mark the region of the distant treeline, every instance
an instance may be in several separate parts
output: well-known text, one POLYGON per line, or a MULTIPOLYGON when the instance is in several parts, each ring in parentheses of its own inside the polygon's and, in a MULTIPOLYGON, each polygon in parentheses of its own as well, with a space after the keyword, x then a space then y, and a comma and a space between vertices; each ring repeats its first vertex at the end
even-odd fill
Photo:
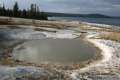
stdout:
POLYGON ((38 6, 35 4, 31 4, 30 9, 26 10, 27 9, 20 10, 17 2, 16 2, 13 7, 13 9, 6 9, 4 5, 0 7, 0 16, 5 16, 14 17, 25 18, 34 19, 43 20, 47 20, 47 14, 43 12, 40 11, 38 6))
POLYGON ((49 12, 45 12, 47 13, 49 17, 76 17, 89 18, 115 18, 117 17, 107 16, 109 15, 97 14, 80 14, 66 13, 59 13, 49 12))

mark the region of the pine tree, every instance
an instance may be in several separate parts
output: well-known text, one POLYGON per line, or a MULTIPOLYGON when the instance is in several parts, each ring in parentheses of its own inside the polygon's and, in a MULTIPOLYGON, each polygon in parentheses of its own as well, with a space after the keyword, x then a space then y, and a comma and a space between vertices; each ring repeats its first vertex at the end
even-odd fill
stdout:
POLYGON ((2 7, 0 5, 0 15, 2 15, 2 7))
POLYGON ((22 11, 22 15, 20 15, 24 18, 27 17, 27 11, 25 9, 22 11))
POLYGON ((4 5, 3 4, 2 11, 2 16, 6 16, 6 10, 4 5))
POLYGON ((16 1, 13 8, 13 16, 18 17, 19 9, 18 3, 16 1))

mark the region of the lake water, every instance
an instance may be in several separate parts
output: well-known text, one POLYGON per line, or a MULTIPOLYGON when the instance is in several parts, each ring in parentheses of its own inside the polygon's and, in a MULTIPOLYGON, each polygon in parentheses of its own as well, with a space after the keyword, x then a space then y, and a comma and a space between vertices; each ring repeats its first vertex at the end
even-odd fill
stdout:
POLYGON ((76 21, 80 21, 92 23, 105 24, 111 25, 120 26, 120 18, 89 18, 75 17, 49 17, 49 20, 61 20, 74 21, 75 20, 76 21))
POLYGON ((91 45, 90 45, 84 41, 80 39, 43 39, 39 40, 34 40, 28 41, 18 46, 13 50, 13 54, 15 58, 16 59, 25 61, 34 63, 38 64, 46 62, 51 63, 70 64, 68 63, 78 63, 84 61, 86 61, 93 58, 95 56, 96 52, 96 48, 91 45))

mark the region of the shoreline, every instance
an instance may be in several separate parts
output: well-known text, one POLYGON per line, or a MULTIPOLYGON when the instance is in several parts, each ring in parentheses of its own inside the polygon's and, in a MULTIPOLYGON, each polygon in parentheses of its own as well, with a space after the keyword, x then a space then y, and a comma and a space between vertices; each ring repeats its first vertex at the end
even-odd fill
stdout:
POLYGON ((98 41, 102 39, 90 39, 90 37, 88 38, 86 38, 89 42, 93 44, 93 45, 101 50, 100 54, 102 55, 102 58, 99 60, 92 63, 86 67, 81 69, 80 70, 80 71, 84 71, 83 72, 87 70, 88 68, 98 66, 103 62, 109 61, 109 58, 110 60, 112 56, 112 52, 109 47, 105 45, 100 43, 100 42, 98 41), (108 53, 109 53, 109 54, 108 55, 108 53))
MULTIPOLYGON (((72 73, 71 71, 70 77, 75 80, 82 79, 80 78, 85 79, 92 79, 93 75, 95 75, 94 76, 97 80, 98 76, 99 76, 103 74, 107 74, 106 76, 108 76, 112 74, 114 74, 110 77, 116 76, 116 78, 120 79, 120 77, 116 75, 120 75, 117 73, 117 70, 119 70, 118 68, 120 67, 119 63, 120 64, 119 62, 118 64, 116 60, 118 59, 119 61, 119 57, 116 55, 119 55, 120 53, 118 52, 118 54, 116 54, 117 51, 119 51, 119 46, 120 48, 120 43, 114 41, 101 39, 91 39, 91 37, 90 37, 91 35, 88 35, 87 40, 92 43, 97 47, 102 50, 103 59, 100 60, 96 62, 94 62, 89 65, 86 65, 88 66, 81 69, 77 70, 74 71, 74 69, 72 73), (82 75, 86 73, 89 75, 82 75), (116 45, 111 45, 111 44, 115 44, 116 45), (90 74, 94 74, 92 75, 90 74), (89 78, 90 76, 91 78, 89 78)), ((107 77, 105 78, 103 77, 103 79, 108 79, 107 78, 107 77)), ((101 78, 102 78, 102 76, 100 77, 101 78)), ((95 80, 94 78, 93 80, 95 80)))

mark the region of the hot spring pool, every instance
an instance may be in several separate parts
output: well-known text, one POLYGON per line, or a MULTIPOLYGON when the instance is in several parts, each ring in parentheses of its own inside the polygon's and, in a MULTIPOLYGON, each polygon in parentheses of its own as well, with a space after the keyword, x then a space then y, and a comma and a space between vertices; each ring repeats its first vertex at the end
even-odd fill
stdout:
POLYGON ((80 39, 43 39, 41 40, 33 40, 27 41, 22 44, 21 44, 14 48, 13 53, 14 58, 18 60, 26 61, 27 62, 31 62, 36 64, 40 64, 45 62, 52 63, 68 64, 69 63, 79 63, 83 61, 86 61, 93 58, 95 56, 96 52, 96 48, 91 45, 80 39))

